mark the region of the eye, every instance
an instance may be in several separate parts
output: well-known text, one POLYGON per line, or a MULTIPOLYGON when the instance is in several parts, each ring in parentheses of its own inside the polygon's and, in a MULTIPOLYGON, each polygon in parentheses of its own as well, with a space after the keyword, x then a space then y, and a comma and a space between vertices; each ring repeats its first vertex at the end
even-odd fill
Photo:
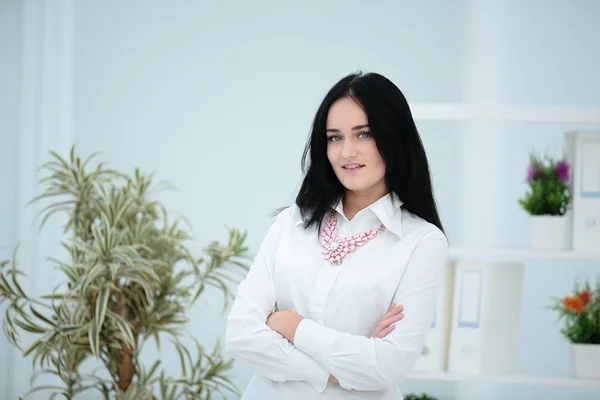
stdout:
POLYGON ((369 131, 363 131, 359 133, 358 136, 362 138, 369 138, 371 135, 369 131))
POLYGON ((333 142, 340 140, 342 139, 339 136, 335 135, 332 136, 328 137, 327 140, 333 142))

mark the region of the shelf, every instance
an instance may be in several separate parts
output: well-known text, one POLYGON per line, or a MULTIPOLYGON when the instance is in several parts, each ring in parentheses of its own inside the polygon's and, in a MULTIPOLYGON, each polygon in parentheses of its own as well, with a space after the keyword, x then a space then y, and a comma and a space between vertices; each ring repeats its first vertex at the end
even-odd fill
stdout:
POLYGON ((414 372, 408 376, 407 380, 423 380, 438 381, 461 382, 482 382, 489 383, 526 385, 564 387, 591 388, 600 388, 600 379, 585 379, 545 376, 511 374, 497 375, 482 375, 446 372, 414 372))
POLYGON ((537 122, 570 123, 600 123, 600 107, 562 107, 550 106, 544 107, 524 106, 485 105, 453 103, 418 103, 410 105, 413 116, 418 120, 440 120, 487 121, 491 120, 506 121, 537 122))
POLYGON ((520 263, 542 261, 585 261, 600 262, 600 252, 555 251, 546 251, 534 250, 526 248, 473 248, 451 247, 449 250, 449 259, 454 261, 467 259, 475 261, 499 263, 520 263))

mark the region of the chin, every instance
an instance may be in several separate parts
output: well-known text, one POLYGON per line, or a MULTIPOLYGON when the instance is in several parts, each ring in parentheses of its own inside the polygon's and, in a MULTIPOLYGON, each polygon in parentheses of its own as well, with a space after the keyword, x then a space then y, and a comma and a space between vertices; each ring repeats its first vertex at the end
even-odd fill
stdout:
POLYGON ((341 183, 348 192, 361 193, 373 191, 378 191, 381 189, 382 181, 380 181, 369 179, 348 179, 345 177, 343 177, 347 179, 339 179, 341 183))
POLYGON ((362 192, 368 190, 373 186, 368 184, 363 184, 355 182, 343 182, 342 180, 342 184, 347 191, 356 192, 362 192))

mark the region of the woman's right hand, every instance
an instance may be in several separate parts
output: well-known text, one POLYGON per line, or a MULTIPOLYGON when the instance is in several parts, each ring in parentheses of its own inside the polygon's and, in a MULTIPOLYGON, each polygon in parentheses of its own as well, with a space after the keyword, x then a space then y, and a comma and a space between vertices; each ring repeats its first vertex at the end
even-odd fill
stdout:
POLYGON ((386 336, 396 328, 393 324, 401 320, 404 315, 402 314, 403 306, 401 305, 396 306, 396 304, 392 303, 389 309, 381 319, 371 337, 376 338, 382 338, 386 336))

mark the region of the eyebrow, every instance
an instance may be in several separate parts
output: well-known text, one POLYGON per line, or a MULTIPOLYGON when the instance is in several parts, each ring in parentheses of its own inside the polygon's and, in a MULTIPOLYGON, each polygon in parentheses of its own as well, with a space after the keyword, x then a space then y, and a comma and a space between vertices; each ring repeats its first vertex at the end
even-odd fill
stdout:
MULTIPOLYGON (((370 127, 369 126, 368 124, 363 124, 365 125, 358 125, 353 127, 352 130, 358 130, 366 128, 370 127)), ((338 133, 340 132, 339 129, 335 129, 331 128, 330 129, 326 129, 326 132, 331 132, 338 133)))

